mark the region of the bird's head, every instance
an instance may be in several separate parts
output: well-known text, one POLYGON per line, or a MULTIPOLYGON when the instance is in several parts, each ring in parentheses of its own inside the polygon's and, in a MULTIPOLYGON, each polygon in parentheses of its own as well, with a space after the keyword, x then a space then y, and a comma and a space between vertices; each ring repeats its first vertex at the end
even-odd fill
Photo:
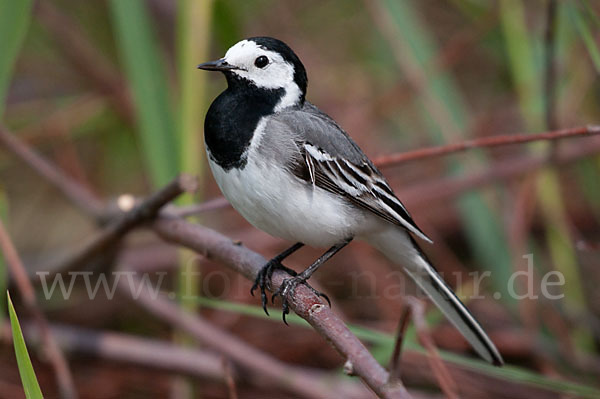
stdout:
POLYGON ((285 90, 279 105, 280 108, 304 103, 307 87, 307 76, 303 64, 290 47, 280 40, 268 37, 253 37, 238 42, 228 50, 223 58, 198 65, 199 69, 214 71, 220 71, 224 73, 230 85, 241 82, 261 89, 274 90, 285 90))

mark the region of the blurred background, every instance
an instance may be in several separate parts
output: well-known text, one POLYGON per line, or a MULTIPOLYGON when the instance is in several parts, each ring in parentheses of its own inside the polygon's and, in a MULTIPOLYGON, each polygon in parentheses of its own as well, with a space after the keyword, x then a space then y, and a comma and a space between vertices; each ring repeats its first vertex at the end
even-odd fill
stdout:
MULTIPOLYGON (((104 200, 113 200, 123 194, 147 196, 183 171, 199 176, 202 189, 177 201, 181 207, 221 196, 206 165, 202 134, 203 119, 209 104, 226 86, 222 76, 196 70, 196 64, 222 57, 230 46, 247 36, 272 36, 287 42, 302 59, 309 75, 308 99, 336 119, 372 159, 410 150, 503 134, 530 134, 597 123, 600 116, 600 2, 584 0, 419 0, 244 1, 218 0, 0 1, 0 106, 3 126, 104 200)), ((600 397, 600 223, 600 142, 598 137, 573 137, 562 140, 471 150, 455 154, 382 165, 382 171, 423 230, 436 242, 424 249, 447 280, 467 302, 509 364, 501 370, 478 361, 458 332, 431 306, 426 315, 432 337, 447 365, 461 397, 600 397), (562 298, 550 299, 540 293, 542 279, 552 270, 561 273, 565 282, 549 290, 562 298), (492 273, 477 286, 476 271, 492 273)), ((277 359, 352 384, 359 382, 342 374, 343 359, 301 319, 292 316, 291 328, 283 325, 277 301, 268 318, 248 291, 252 283, 218 264, 165 244, 149 231, 138 230, 119 246, 121 259, 151 271, 167 271, 162 290, 215 325, 277 359)), ((9 151, 0 151, 0 215, 31 275, 78 247, 99 229, 94 220, 74 206, 9 151)), ((403 282, 383 257, 366 245, 354 242, 310 280, 331 297, 334 308, 384 366, 390 359, 403 300, 398 288, 403 282)), ((141 364, 79 348, 66 353, 81 398, 232 398, 232 386, 221 377, 195 374, 182 367, 141 364)), ((37 283, 38 301, 51 323, 92 332, 111 332, 203 350, 202 344, 188 338, 119 294, 111 299, 101 293, 90 301, 83 280, 78 280, 68 301, 57 292, 48 300, 37 283)), ((191 219, 225 234, 269 258, 289 245, 252 228, 233 209, 222 206, 191 219)), ((416 397, 443 397, 411 323, 404 344, 402 379, 416 397)), ((11 341, 4 333, 0 350, 0 398, 24 398, 11 341)), ((242 373, 232 379, 239 398, 295 396, 265 381, 249 381, 242 373)), ((47 398, 59 396, 50 366, 32 342, 30 352, 42 388, 47 398)), ((320 254, 319 250, 305 248, 285 263, 300 271, 320 254)), ((80 270, 111 270, 115 265, 114 250, 80 270)), ((17 311, 24 321, 29 317, 11 285, 17 311)), ((3 266, 0 293, 11 284, 3 266)))

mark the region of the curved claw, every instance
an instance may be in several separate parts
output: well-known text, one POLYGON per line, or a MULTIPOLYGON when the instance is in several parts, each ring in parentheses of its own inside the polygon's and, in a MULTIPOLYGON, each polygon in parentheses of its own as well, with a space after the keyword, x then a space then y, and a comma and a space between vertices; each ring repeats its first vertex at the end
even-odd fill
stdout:
POLYGON ((317 295, 324 298, 327 302, 329 307, 331 308, 331 302, 329 298, 326 294, 322 293, 318 292, 320 293, 317 293, 317 295))
POLYGON ((282 315, 283 321, 288 327, 289 325, 286 320, 286 315, 289 314, 289 306, 287 300, 284 299, 282 307, 282 315))
POLYGON ((267 316, 271 316, 270 315, 267 309, 267 298, 266 293, 262 292, 261 295, 262 307, 267 316))
POLYGON ((271 272, 272 274, 272 269, 278 266, 272 262, 268 262, 258 273, 254 282, 250 290, 251 295, 254 296, 254 292, 258 287, 260 290, 262 307, 266 314, 269 315, 267 308, 268 299, 266 294, 267 284, 269 280, 267 277, 271 272))

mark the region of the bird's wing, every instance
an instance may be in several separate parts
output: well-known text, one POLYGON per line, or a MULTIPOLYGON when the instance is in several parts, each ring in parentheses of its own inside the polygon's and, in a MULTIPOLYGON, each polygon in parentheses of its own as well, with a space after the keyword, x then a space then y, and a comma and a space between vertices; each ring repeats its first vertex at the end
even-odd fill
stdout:
POLYGON ((403 227, 422 239, 432 242, 416 224, 409 213, 379 171, 354 142, 331 118, 307 102, 305 106, 292 112, 283 112, 274 116, 274 120, 281 122, 289 129, 293 130, 293 134, 300 156, 290 158, 290 170, 298 177, 313 185, 344 197, 357 206, 367 210, 392 223, 403 227))

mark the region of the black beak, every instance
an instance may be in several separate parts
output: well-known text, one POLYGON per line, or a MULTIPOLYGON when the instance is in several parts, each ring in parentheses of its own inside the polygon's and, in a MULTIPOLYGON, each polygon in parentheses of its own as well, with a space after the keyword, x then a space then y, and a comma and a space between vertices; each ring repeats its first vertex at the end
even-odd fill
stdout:
POLYGON ((197 68, 200 69, 211 71, 228 71, 232 70, 239 69, 238 67, 228 64, 224 59, 219 59, 219 60, 207 62, 198 65, 197 68))

